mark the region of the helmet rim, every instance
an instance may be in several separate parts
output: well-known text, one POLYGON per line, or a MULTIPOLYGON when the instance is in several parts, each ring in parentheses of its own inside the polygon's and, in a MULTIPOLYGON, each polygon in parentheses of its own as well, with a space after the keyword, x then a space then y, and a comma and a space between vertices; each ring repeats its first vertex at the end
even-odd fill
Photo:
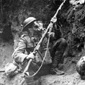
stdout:
POLYGON ((25 18, 23 25, 24 23, 23 28, 23 29, 30 24, 35 21, 36 21, 36 18, 34 17, 30 17, 26 19, 25 18))

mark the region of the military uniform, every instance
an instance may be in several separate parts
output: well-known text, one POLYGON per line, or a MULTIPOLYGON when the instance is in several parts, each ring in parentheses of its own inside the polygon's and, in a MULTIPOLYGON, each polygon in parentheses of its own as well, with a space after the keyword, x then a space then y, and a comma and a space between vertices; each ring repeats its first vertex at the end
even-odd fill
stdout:
POLYGON ((28 55, 28 53, 29 55, 31 51, 32 53, 34 49, 41 36, 39 34, 39 38, 37 35, 34 35, 34 38, 32 35, 32 37, 26 33, 25 33, 23 34, 22 34, 19 40, 18 45, 13 53, 13 55, 12 55, 15 61, 15 62, 20 63, 22 63, 24 60, 28 55))
POLYGON ((14 59, 12 64, 9 64, 8 67, 5 68, 5 73, 9 75, 12 73, 13 75, 15 72, 16 68, 21 67, 20 69, 24 70, 23 69, 25 68, 22 68, 26 66, 26 64, 24 63, 29 62, 27 61, 31 58, 32 59, 36 58, 35 59, 40 56, 37 56, 38 54, 35 56, 33 53, 33 51, 35 47, 39 41, 41 37, 42 33, 42 32, 39 28, 39 24, 36 19, 37 18, 31 17, 30 17, 26 19, 25 20, 22 25, 23 27, 22 34, 18 41, 18 43, 16 45, 18 46, 14 47, 14 51, 12 55, 13 59, 14 59), (14 70, 13 67, 16 67, 14 70))
POLYGON ((67 43, 66 40, 64 38, 61 38, 61 32, 60 32, 60 29, 57 29, 55 28, 54 33, 55 33, 55 35, 54 38, 53 37, 51 43, 52 43, 51 51, 50 49, 51 57, 52 57, 52 68, 51 68, 51 72, 52 74, 59 74, 60 75, 60 74, 64 74, 64 72, 60 70, 59 70, 59 65, 61 62, 63 62, 63 56, 67 46, 67 43), (53 41, 53 42, 52 42, 53 41))

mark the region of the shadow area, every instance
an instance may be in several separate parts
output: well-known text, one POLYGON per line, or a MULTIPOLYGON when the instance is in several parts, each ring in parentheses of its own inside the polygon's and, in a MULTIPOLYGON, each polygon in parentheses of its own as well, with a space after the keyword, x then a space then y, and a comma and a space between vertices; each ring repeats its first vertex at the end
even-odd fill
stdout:
POLYGON ((46 64, 42 66, 42 67, 38 73, 35 77, 35 79, 40 78, 42 76, 50 74, 50 72, 51 64, 46 64))
POLYGON ((29 74, 31 75, 29 77, 26 78, 27 85, 42 85, 40 83, 41 82, 41 77, 50 74, 51 63, 50 64, 44 64, 40 70, 39 71, 35 76, 32 76, 39 68, 42 65, 39 63, 38 64, 34 64, 33 63, 30 65, 30 68, 29 68, 29 74), (32 77, 31 76, 32 76, 32 77))
MULTIPOLYGON (((42 65, 41 69, 40 69, 36 75, 35 74, 34 79, 40 78, 42 76, 50 74, 51 62, 50 64, 46 64, 42 65)), ((32 63, 30 66, 29 70, 28 70, 30 74, 30 77, 32 75, 40 68, 41 64, 42 63, 36 63, 38 64, 32 63)))

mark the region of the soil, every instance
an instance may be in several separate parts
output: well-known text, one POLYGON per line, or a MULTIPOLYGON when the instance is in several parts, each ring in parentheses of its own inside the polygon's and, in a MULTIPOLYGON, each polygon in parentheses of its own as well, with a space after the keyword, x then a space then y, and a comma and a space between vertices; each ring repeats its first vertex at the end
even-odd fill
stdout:
MULTIPOLYGON (((13 47, 14 44, 9 42, 8 43, 4 42, 0 39, 0 85, 85 85, 85 80, 82 80, 76 70, 76 64, 79 59, 80 59, 80 55, 83 53, 75 53, 75 51, 77 50, 73 49, 71 53, 72 53, 76 55, 71 57, 69 56, 68 56, 64 59, 64 63, 62 67, 62 64, 61 66, 65 72, 65 74, 63 75, 52 75, 49 73, 51 65, 46 63, 41 69, 37 75, 35 77, 23 78, 21 73, 20 73, 15 76, 11 78, 7 77, 3 71, 6 64, 12 62, 13 60, 12 56, 11 56, 13 52, 14 48, 13 47)), ((66 40, 67 38, 68 43, 70 44, 75 48, 75 43, 76 41, 77 42, 76 47, 80 46, 81 48, 82 42, 84 45, 85 39, 85 21, 85 4, 84 4, 80 6, 75 10, 74 10, 73 6, 68 4, 68 0, 67 1, 65 5, 61 10, 61 11, 58 15, 58 24, 60 23, 61 30, 63 35, 66 40), (73 41, 75 40, 75 42, 73 41)), ((5 15, 3 15, 4 17, 5 18, 7 17, 7 20, 11 20, 12 21, 12 25, 11 28, 16 30, 15 32, 20 30, 21 28, 20 26, 24 18, 26 18, 30 15, 30 11, 24 10, 24 7, 23 10, 15 11, 16 13, 11 14, 10 17, 12 18, 8 19, 7 15, 7 12, 9 16, 11 10, 13 11, 13 8, 9 11, 4 10, 5 15), (24 13, 25 11, 26 13, 26 14, 24 13), (23 13, 21 12, 24 11, 23 13), (16 14, 17 12, 17 16, 16 14), (13 17, 14 15, 14 19, 13 17)), ((44 17, 44 21, 49 21, 49 20, 51 16, 51 12, 54 16, 53 12, 54 13, 53 11, 49 12, 51 8, 50 9, 48 5, 44 6, 44 4, 43 3, 43 7, 38 7, 35 6, 39 4, 34 4, 32 8, 30 8, 30 10, 34 8, 37 10, 37 8, 41 8, 39 9, 40 12, 37 11, 33 12, 36 17, 40 18, 40 19, 44 17), (40 9, 42 8, 45 7, 45 10, 46 11, 40 9), (50 13, 50 16, 47 16, 49 15, 50 13), (36 12, 38 13, 35 13, 36 12)), ((57 6, 58 3, 54 4, 53 5, 53 9, 51 10, 55 10, 57 6)), ((14 38, 18 38, 18 36, 14 34, 13 33, 14 38)), ((24 5, 26 4, 21 3, 21 0, 20 1, 21 6, 23 4, 24 5)), ((85 56, 85 50, 83 52, 85 56)), ((36 65, 34 69, 38 67, 36 65)), ((16 5, 12 6, 14 7, 15 6, 17 7, 16 5)), ((32 70, 29 71, 32 73, 32 70)), ((56 1, 58 0, 54 0, 52 1, 56 1)), ((16 4, 17 3, 12 3, 14 4, 16 4)), ((43 1, 46 3, 45 1, 47 0, 43 1)), ((42 4, 38 5, 40 6, 42 4)), ((79 50, 81 50, 80 47, 79 50)), ((29 6, 31 5, 26 5, 29 6)), ((28 6, 27 9, 29 8, 28 6)), ((50 61, 45 61, 48 62, 50 61)), ((37 1, 39 0, 35 0, 37 1)), ((59 0, 61 1, 63 0, 59 0)), ((41 2, 37 2, 39 3, 41 2)), ((5 20, 4 18, 4 22, 5 20)), ((85 48, 85 44, 84 47, 85 48)), ((8 40, 8 37, 7 38, 8 40)))
MULTIPOLYGON (((78 57, 80 54, 78 54, 77 57, 73 57, 74 58, 69 57, 65 58, 64 62, 64 66, 63 68, 65 72, 65 74, 63 75, 51 75, 49 72, 50 68, 50 64, 43 65, 42 69, 40 71, 35 77, 29 78, 25 78, 25 80, 24 79, 21 74, 17 74, 16 76, 12 78, 8 78, 4 73, 5 72, 0 72, 0 85, 85 85, 85 80, 81 80, 80 76, 79 75, 76 71, 76 63, 79 59, 81 57, 78 57), (22 82, 23 80, 25 81, 23 82, 22 82)), ((0 45, 0 69, 3 69, 5 65, 13 60, 11 56, 13 51, 13 43, 5 43, 1 42, 0 45)))

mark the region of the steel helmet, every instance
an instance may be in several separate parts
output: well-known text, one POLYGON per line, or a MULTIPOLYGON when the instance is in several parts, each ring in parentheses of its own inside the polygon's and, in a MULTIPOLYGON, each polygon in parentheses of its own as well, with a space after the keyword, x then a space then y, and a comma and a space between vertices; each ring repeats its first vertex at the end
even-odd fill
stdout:
POLYGON ((23 28, 24 28, 29 24, 36 20, 36 18, 32 17, 28 17, 30 18, 25 19, 23 23, 23 28))
POLYGON ((81 77, 85 76, 85 56, 82 56, 78 62, 77 61, 76 69, 78 73, 79 73, 81 77))

